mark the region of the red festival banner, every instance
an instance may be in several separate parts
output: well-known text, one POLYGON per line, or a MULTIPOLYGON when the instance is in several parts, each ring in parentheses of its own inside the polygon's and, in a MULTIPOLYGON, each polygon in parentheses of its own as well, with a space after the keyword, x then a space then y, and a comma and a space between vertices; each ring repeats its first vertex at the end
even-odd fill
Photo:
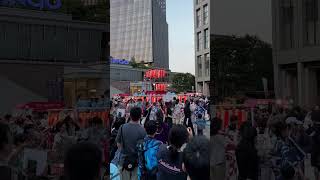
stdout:
MULTIPOLYGON (((78 116, 76 116, 80 126, 83 127, 84 127, 88 124, 89 120, 95 117, 101 118, 105 127, 108 125, 109 119, 109 111, 100 111, 84 112, 80 112, 74 113, 77 111, 74 111, 70 113, 72 113, 78 116)), ((59 111, 49 111, 48 118, 48 124, 49 126, 53 126, 58 122, 62 120, 61 118, 60 120, 60 114, 63 110, 59 111)), ((73 117, 75 117, 74 115, 73 117)))

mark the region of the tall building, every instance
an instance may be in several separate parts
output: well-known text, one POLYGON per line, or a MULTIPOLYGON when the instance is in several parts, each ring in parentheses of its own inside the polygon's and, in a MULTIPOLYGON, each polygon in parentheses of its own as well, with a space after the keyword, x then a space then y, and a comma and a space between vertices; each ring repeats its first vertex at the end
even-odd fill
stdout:
POLYGON ((195 69, 196 75, 196 91, 204 94, 205 95, 210 95, 209 91, 210 75, 210 4, 210 0, 194 0, 194 4, 195 34, 195 63, 196 71, 195 69))
POLYGON ((169 69, 168 31, 168 25, 166 21, 166 0, 110 0, 110 12, 110 53, 113 58, 129 60, 130 61, 134 59, 137 62, 142 63, 151 64, 155 67, 169 69))
POLYGON ((279 98, 291 98, 296 104, 308 106, 310 107, 319 103, 320 89, 320 38, 319 15, 319 0, 303 0, 299 1, 291 0, 272 0, 273 26, 273 55, 275 83, 276 96, 279 98))

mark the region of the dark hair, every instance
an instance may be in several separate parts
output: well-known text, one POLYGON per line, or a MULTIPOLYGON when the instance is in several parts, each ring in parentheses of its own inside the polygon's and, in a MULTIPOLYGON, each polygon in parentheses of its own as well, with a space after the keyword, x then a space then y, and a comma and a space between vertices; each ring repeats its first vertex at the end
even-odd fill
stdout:
POLYGON ((68 180, 94 180, 98 178, 99 176, 100 169, 102 164, 102 153, 101 151, 96 145, 87 143, 82 143, 74 145, 66 152, 66 154, 64 163, 64 167, 66 178, 68 180))
POLYGON ((169 142, 170 146, 169 147, 171 158, 173 159, 177 158, 178 150, 179 149, 183 146, 182 145, 188 142, 188 137, 189 135, 186 127, 182 125, 175 125, 170 129, 169 136, 169 142))
POLYGON ((163 120, 163 114, 161 110, 158 110, 156 113, 157 121, 161 122, 162 124, 163 120))
POLYGON ((6 114, 4 117, 4 119, 8 121, 9 120, 13 117, 9 114, 6 114))
POLYGON ((274 132, 277 137, 283 138, 282 135, 282 131, 287 129, 288 127, 286 123, 282 121, 280 121, 274 124, 274 132))
POLYGON ((94 117, 92 120, 93 125, 102 125, 103 123, 102 119, 98 117, 94 117))
POLYGON ((230 122, 234 122, 233 123, 238 121, 238 117, 233 115, 232 117, 231 115, 230 122))
POLYGON ((55 127, 56 133, 59 132, 64 124, 62 121, 60 121, 56 123, 55 127))
POLYGON ((211 136, 218 134, 219 131, 222 127, 222 120, 216 117, 212 119, 211 126, 210 125, 211 131, 210 129, 211 136))
POLYGON ((147 121, 144 126, 147 134, 149 135, 153 135, 157 132, 158 126, 156 121, 147 121))
POLYGON ((246 122, 242 124, 239 130, 241 138, 240 143, 241 145, 245 145, 247 147, 251 146, 250 147, 254 146, 256 135, 257 137, 257 132, 255 128, 253 128, 249 122, 246 122))
POLYGON ((187 145, 183 152, 183 162, 185 166, 187 172, 191 180, 209 180, 210 178, 210 163, 209 154, 210 154, 209 147, 209 141, 206 137, 202 136, 197 136, 193 138, 192 138, 190 142, 187 145))
POLYGON ((133 107, 130 111, 130 116, 131 120, 136 122, 140 120, 142 113, 142 112, 141 108, 137 107, 133 107))
POLYGON ((119 117, 121 118, 116 118, 116 120, 113 126, 117 131, 121 126, 122 125, 126 123, 126 119, 123 117, 119 117))
POLYGON ((288 165, 281 168, 281 175, 284 180, 291 180, 293 179, 295 175, 295 171, 294 167, 290 166, 292 165, 288 165))
POLYGON ((8 125, 4 123, 0 123, 0 149, 2 149, 8 142, 9 144, 9 127, 8 125))

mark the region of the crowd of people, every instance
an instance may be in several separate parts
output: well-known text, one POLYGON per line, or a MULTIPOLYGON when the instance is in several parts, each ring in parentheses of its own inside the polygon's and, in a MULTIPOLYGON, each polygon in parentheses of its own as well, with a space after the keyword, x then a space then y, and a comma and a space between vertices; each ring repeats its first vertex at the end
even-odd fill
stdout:
POLYGON ((319 107, 309 111, 296 107, 288 109, 277 107, 272 110, 264 109, 259 109, 255 111, 254 122, 249 121, 243 122, 238 129, 238 125, 237 117, 234 116, 230 118, 230 123, 228 129, 223 129, 223 121, 215 116, 212 120, 210 144, 211 174, 211 179, 238 180, 245 180, 249 179, 254 180, 319 180, 320 156, 320 148, 319 144, 320 140, 320 112, 319 107), (315 172, 310 172, 312 166, 315 172))
POLYGON ((52 161, 56 164, 61 164, 64 172, 57 179, 82 180, 111 179, 116 180, 168 180, 172 179, 191 180, 296 180, 320 180, 320 107, 308 110, 297 107, 286 109, 279 107, 255 109, 253 115, 246 121, 239 121, 237 116, 231 116, 226 129, 224 121, 216 117, 210 117, 209 101, 204 97, 190 97, 181 100, 174 98, 168 102, 161 100, 152 103, 143 98, 137 100, 118 98, 113 98, 110 103, 111 107, 110 120, 107 128, 99 117, 91 118, 85 127, 79 125, 78 121, 71 115, 67 114, 52 126, 48 126, 47 113, 15 117, 7 115, 0 119, 0 169, 1 179, 15 180, 32 179, 50 179, 52 171, 49 162, 41 175, 27 164, 27 170, 21 160, 24 149, 42 150, 54 156, 52 161))
POLYGON ((209 103, 205 97, 188 97, 190 98, 181 100, 174 98, 170 102, 165 102, 161 99, 157 102, 150 103, 146 98, 137 100, 129 99, 126 103, 122 97, 113 99, 112 104, 111 139, 110 143, 111 147, 111 160, 110 171, 111 179, 118 180, 168 180, 172 179, 187 180, 188 178, 192 180, 209 180, 210 176, 210 162, 208 157, 209 151, 209 133, 206 137, 206 131, 210 130, 210 121, 208 113, 209 103))
POLYGON ((102 118, 94 117, 89 120, 86 127, 80 127, 78 121, 70 115, 66 114, 62 119, 57 122, 52 126, 48 126, 47 113, 41 113, 34 116, 30 115, 22 116, 12 116, 8 114, 0 120, 0 169, 1 179, 11 180, 38 179, 62 178, 64 174, 53 174, 53 165, 62 165, 62 172, 65 158, 65 152, 74 145, 85 143, 89 143, 95 145, 101 151, 102 163, 107 164, 109 155, 108 152, 108 142, 109 132, 105 126, 104 128, 102 118), (40 160, 46 162, 41 162, 37 161, 37 157, 33 157, 36 159, 29 159, 36 163, 32 168, 31 162, 24 162, 26 159, 26 151, 43 152, 46 154, 46 159, 40 160), (45 163, 46 167, 40 175, 37 169, 37 166, 45 163))

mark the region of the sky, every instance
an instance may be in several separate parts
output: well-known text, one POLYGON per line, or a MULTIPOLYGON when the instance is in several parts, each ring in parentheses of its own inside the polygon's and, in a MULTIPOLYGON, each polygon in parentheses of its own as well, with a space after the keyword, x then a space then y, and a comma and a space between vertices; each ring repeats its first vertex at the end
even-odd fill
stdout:
POLYGON ((176 72, 182 72, 186 73, 187 72, 195 74, 194 45, 194 30, 193 7, 193 0, 167 0, 167 21, 169 28, 169 59, 170 67, 171 71, 176 72))

